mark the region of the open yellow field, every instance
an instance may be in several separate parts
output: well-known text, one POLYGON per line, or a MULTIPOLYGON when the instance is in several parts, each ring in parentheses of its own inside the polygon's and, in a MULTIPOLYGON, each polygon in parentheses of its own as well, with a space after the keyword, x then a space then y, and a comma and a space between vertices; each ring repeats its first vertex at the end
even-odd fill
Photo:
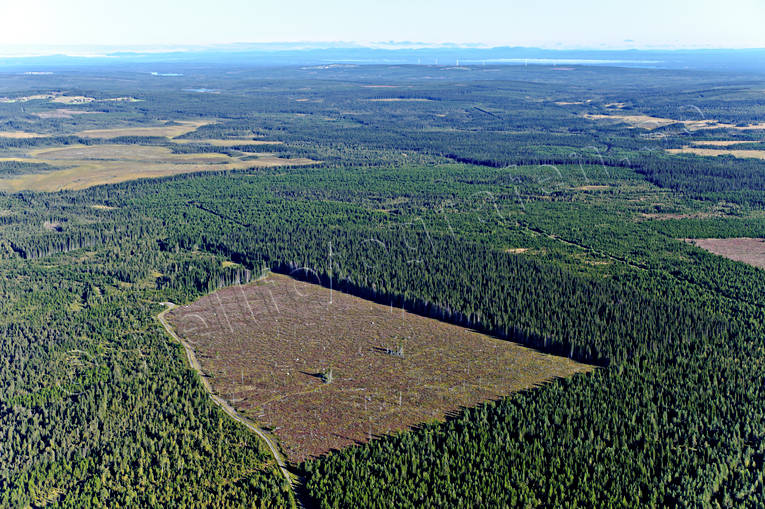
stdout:
POLYGON ((186 134, 193 131, 202 126, 210 124, 215 122, 209 121, 177 121, 175 125, 170 125, 146 127, 130 127, 103 129, 85 130, 77 133, 79 136, 87 138, 113 138, 127 136, 156 137, 165 137, 172 138, 186 134))
MULTIPOLYGON (((14 192, 24 190, 46 191, 50 192, 67 189, 72 190, 98 185, 115 183, 142 178, 153 178, 188 173, 315 164, 313 160, 305 158, 282 158, 277 154, 258 151, 258 147, 283 143, 279 141, 271 141, 248 138, 227 139, 171 140, 178 145, 202 143, 220 147, 239 147, 247 155, 232 156, 224 153, 204 152, 175 154, 168 146, 108 143, 93 145, 68 145, 29 149, 15 148, 0 151, 0 161, 11 161, 48 164, 52 169, 0 179, 0 191, 14 192)), ((176 121, 171 124, 146 127, 127 127, 85 130, 78 133, 81 137, 98 138, 105 140, 126 136, 146 136, 171 138, 192 132, 204 125, 213 124, 215 120, 176 121)), ((45 137, 49 135, 17 131, 0 132, 0 137, 14 138, 45 137)), ((62 96, 45 96, 49 99, 57 99, 62 96)), ((133 98, 117 98, 116 100, 129 100, 133 98)))
POLYGON ((204 164, 178 164, 166 163, 138 164, 134 162, 104 161, 81 164, 64 170, 51 171, 43 173, 22 175, 18 177, 0 180, 0 190, 11 192, 30 190, 52 192, 65 189, 72 190, 83 189, 91 186, 115 183, 142 178, 153 178, 165 176, 203 171, 217 171, 229 169, 246 168, 254 165, 242 163, 218 165, 204 164))
POLYGON ((23 157, 5 157, 0 160, 39 163, 46 163, 60 169, 16 176, 12 178, 0 179, 0 191, 14 192, 22 190, 55 191, 66 189, 72 190, 142 178, 152 178, 187 173, 281 166, 311 164, 316 161, 303 158, 285 159, 269 153, 256 154, 257 158, 245 160, 217 153, 174 154, 168 147, 133 145, 106 144, 88 146, 84 145, 28 150, 23 157))
POLYGON ((181 174, 208 171, 218 171, 276 166, 312 164, 314 161, 306 159, 283 159, 272 156, 265 156, 256 160, 242 161, 234 159, 227 163, 177 163, 122 161, 77 161, 75 165, 66 169, 34 174, 27 174, 14 178, 0 179, 0 191, 13 192, 29 190, 52 192, 60 190, 76 190, 99 185, 116 183, 143 178, 153 178, 181 174))
POLYGON ((730 155, 739 158, 748 158, 765 159, 765 150, 754 150, 732 149, 717 149, 693 147, 686 146, 681 149, 666 149, 667 152, 672 154, 685 153, 706 156, 730 155))

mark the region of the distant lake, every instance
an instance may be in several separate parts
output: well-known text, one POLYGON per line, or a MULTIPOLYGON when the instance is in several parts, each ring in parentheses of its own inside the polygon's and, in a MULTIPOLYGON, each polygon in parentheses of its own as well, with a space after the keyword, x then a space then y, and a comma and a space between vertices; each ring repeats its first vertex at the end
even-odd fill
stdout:
POLYGON ((496 59, 474 60, 467 60, 464 62, 475 63, 512 63, 523 64, 570 65, 610 65, 621 64, 644 65, 653 65, 663 63, 659 60, 639 60, 617 59, 559 59, 537 58, 494 58, 496 59))

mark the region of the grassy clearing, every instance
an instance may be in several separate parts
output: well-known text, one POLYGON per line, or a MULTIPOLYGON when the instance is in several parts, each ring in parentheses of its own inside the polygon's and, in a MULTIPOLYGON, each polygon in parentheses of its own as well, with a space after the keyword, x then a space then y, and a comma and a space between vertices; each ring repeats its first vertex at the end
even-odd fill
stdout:
POLYGON ((690 131, 705 129, 715 129, 724 128, 740 130, 765 129, 765 122, 743 126, 739 126, 732 124, 720 123, 714 120, 709 119, 691 120, 682 120, 658 117, 640 114, 618 114, 614 113, 609 115, 601 114, 585 114, 583 117, 594 120, 610 120, 622 122, 629 124, 633 127, 651 130, 677 123, 684 124, 690 131))
MULTIPOLYGON (((60 190, 78 190, 98 185, 109 184, 144 178, 155 178, 179 174, 209 171, 218 171, 287 165, 310 164, 314 161, 298 159, 283 159, 269 156, 257 160, 245 161, 233 160, 227 163, 216 163, 212 162, 166 163, 159 162, 139 163, 135 161, 78 161, 76 166, 65 169, 36 174, 23 175, 16 178, 0 179, 0 191, 15 192, 23 190, 30 190, 52 192, 60 190)), ((191 157, 199 154, 190 154, 191 157)))
POLYGON ((138 102, 141 100, 131 97, 121 97, 101 99, 94 99, 96 98, 81 95, 73 96, 63 95, 60 91, 46 94, 38 94, 13 98, 4 97, 0 97, 0 103, 23 103, 35 100, 41 100, 53 103, 70 105, 75 104, 86 104, 96 102, 138 102))
POLYGON ((34 100, 51 100, 57 96, 54 94, 33 94, 35 95, 22 96, 13 98, 5 97, 0 97, 0 103, 21 103, 28 102, 34 100))
POLYGON ((44 163, 61 168, 38 173, 24 174, 0 180, 0 191, 16 192, 23 190, 50 191, 83 189, 91 186, 121 182, 141 178, 153 178, 186 173, 312 164, 316 161, 304 158, 285 159, 269 153, 247 153, 247 160, 218 153, 175 154, 167 147, 151 145, 135 145, 105 144, 101 145, 74 145, 63 147, 31 149, 0 159, 0 161, 11 161, 37 163, 44 163))
POLYGON ((0 132, 0 138, 18 139, 31 138, 37 138, 50 137, 50 135, 30 132, 18 131, 12 131, 8 132, 0 132))
POLYGON ((227 163, 234 159, 224 154, 212 153, 188 154, 174 154, 169 148, 160 146, 122 145, 75 145, 58 148, 47 148, 28 151, 28 155, 33 158, 50 162, 57 161, 74 161, 97 160, 126 161, 155 162, 208 162, 227 163))
POLYGON ((70 118, 76 115, 84 115, 101 114, 102 112, 89 111, 83 110, 79 110, 68 108, 60 108, 56 109, 42 112, 32 113, 34 115, 42 119, 61 119, 70 118))
POLYGON ((439 419, 463 406, 471 406, 560 377, 590 371, 593 367, 542 353, 466 329, 278 275, 271 275, 267 280, 242 287, 229 287, 167 314, 178 334, 195 346, 197 356, 214 389, 251 419, 273 430, 290 461, 297 461, 368 440, 376 435, 403 430, 423 422, 439 419))
POLYGON ((128 127, 104 129, 97 129, 80 131, 77 135, 87 138, 112 138, 128 136, 155 137, 165 137, 172 138, 186 134, 191 132, 202 126, 214 123, 214 121, 178 121, 171 125, 167 125, 147 127, 128 127))
POLYGON ((57 96, 51 99, 51 102, 56 103, 71 105, 82 104, 87 104, 96 101, 96 99, 91 97, 83 96, 68 96, 60 95, 62 96, 57 96))

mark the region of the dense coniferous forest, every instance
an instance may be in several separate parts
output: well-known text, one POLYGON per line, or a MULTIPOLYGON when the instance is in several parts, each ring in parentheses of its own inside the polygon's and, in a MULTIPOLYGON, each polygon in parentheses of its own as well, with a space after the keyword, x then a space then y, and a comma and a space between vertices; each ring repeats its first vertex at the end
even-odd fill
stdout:
POLYGON ((221 287, 248 282, 266 269, 292 275, 300 268, 310 281, 595 365, 598 369, 461 411, 458 415, 290 466, 302 479, 301 502, 319 507, 637 507, 648 506, 759 507, 765 502, 765 271, 709 253, 682 240, 689 238, 765 237, 765 163, 759 159, 670 153, 666 151, 712 140, 763 143, 763 130, 741 128, 763 120, 765 83, 750 76, 701 72, 575 67, 566 72, 545 67, 322 66, 249 70, 189 69, 183 77, 164 78, 137 73, 64 73, 59 76, 0 76, 0 96, 16 98, 58 90, 94 98, 131 97, 136 101, 88 103, 77 107, 96 113, 57 118, 35 115, 58 107, 45 101, 0 102, 0 131, 46 135, 1 137, 0 183, 66 170, 66 163, 37 162, 40 151, 68 146, 119 145, 162 148, 177 154, 277 154, 288 162, 279 166, 205 171, 53 192, 11 191, 0 194, 0 502, 3 507, 197 507, 291 507, 297 502, 262 441, 213 405, 182 351, 155 319, 167 301, 183 305, 221 287), (100 139, 82 131, 135 126, 172 127, 175 121, 202 121, 199 127, 174 138, 142 133, 100 139), (654 129, 595 117, 631 113, 677 120, 654 129), (701 129, 688 128, 689 104, 720 124, 701 129), (309 158, 312 165, 289 165, 296 158, 309 158))

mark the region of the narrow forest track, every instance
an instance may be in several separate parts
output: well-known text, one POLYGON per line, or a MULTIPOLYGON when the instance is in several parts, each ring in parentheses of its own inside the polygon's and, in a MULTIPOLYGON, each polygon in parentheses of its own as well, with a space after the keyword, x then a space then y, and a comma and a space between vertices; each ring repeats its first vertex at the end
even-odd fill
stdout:
POLYGON ((229 417, 245 426, 265 442, 280 471, 292 489, 292 494, 296 508, 303 509, 307 507, 301 499, 300 494, 301 487, 298 478, 288 470, 286 461, 279 451, 272 438, 254 422, 241 415, 225 400, 215 393, 207 377, 203 372, 191 345, 178 336, 165 318, 165 314, 178 306, 171 302, 162 302, 168 308, 158 314, 157 318, 170 336, 176 340, 184 347, 189 365, 199 376, 204 388, 214 403, 224 411, 229 417))

